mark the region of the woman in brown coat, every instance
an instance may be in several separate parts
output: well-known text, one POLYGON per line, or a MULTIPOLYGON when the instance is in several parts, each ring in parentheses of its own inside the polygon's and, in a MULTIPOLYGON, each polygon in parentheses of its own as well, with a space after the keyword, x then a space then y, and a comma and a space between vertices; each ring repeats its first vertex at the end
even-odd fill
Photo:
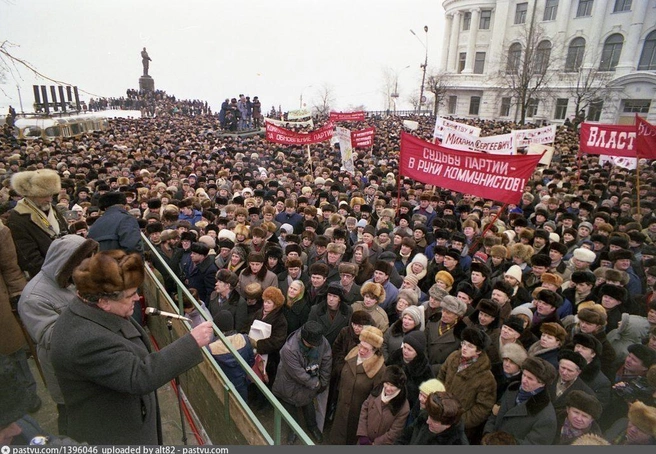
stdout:
POLYGON ((333 425, 330 432, 329 443, 335 445, 352 445, 357 443, 357 431, 361 408, 373 388, 381 384, 386 367, 380 349, 383 342, 383 336, 380 330, 372 326, 366 326, 359 335, 360 343, 358 347, 351 350, 347 356, 340 378, 339 395, 333 425))

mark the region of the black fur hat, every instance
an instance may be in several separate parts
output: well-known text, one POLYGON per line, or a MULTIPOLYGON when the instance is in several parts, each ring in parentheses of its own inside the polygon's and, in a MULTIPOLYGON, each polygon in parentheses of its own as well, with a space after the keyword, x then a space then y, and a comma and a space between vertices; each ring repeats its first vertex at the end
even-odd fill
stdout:
POLYGON ((618 301, 625 303, 627 296, 627 290, 623 287, 612 284, 603 284, 599 290, 599 296, 602 297, 605 295, 607 295, 618 301))
POLYGON ((586 413, 596 420, 600 417, 603 409, 601 404, 597 398, 593 395, 591 395, 581 390, 573 390, 568 394, 566 401, 566 406, 576 408, 586 413))
POLYGON ((99 198, 99 208, 103 211, 110 207, 114 205, 125 205, 127 202, 125 194, 120 192, 109 192, 102 194, 99 198))

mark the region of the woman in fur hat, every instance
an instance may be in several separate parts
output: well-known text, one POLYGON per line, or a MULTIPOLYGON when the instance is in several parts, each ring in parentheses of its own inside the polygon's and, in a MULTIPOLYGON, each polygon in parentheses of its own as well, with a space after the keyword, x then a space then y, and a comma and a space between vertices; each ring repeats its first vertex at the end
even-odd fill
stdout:
POLYGON ((406 378, 402 369, 397 366, 388 366, 385 371, 382 384, 372 390, 362 407, 357 429, 358 445, 392 445, 403 431, 410 409, 406 396, 406 378))
MULTIPOLYGON (((404 310, 408 307, 413 306, 417 306, 419 302, 416 292, 410 289, 402 287, 395 302, 389 307, 387 313, 390 326, 400 319, 404 310)), ((405 277, 404 282, 405 284, 405 277)))
POLYGON ((363 310, 369 313, 374 321, 374 325, 384 333, 389 327, 389 320, 386 312, 379 305, 384 301, 386 295, 383 286, 374 282, 366 282, 361 289, 361 294, 364 300, 353 303, 352 308, 354 312, 358 310, 363 310))
POLYGON ((542 324, 540 328, 541 335, 540 340, 534 343, 528 350, 528 355, 531 357, 535 357, 543 359, 547 361, 557 369, 559 364, 558 353, 563 346, 566 339, 567 334, 564 328, 559 323, 548 322, 542 324))
POLYGON ((361 343, 349 352, 345 359, 345 363, 340 374, 339 395, 333 425, 330 432, 329 443, 333 445, 352 445, 357 443, 357 429, 361 408, 373 388, 383 383, 383 377, 386 367, 380 350, 383 342, 383 333, 377 328, 373 326, 364 327, 359 337, 361 343))
POLYGON ((417 419, 406 428, 395 444, 400 445, 468 445, 469 442, 465 434, 462 418, 462 407, 458 399, 452 394, 448 392, 433 392, 426 398, 426 411, 420 413, 417 419))
POLYGON ((252 282, 259 282, 263 289, 271 287, 278 288, 278 280, 276 275, 265 267, 264 265, 265 260, 263 252, 252 252, 248 254, 247 262, 248 266, 239 275, 238 292, 243 296, 245 287, 252 282))
POLYGON ((280 290, 276 287, 268 287, 263 291, 262 296, 263 306, 255 315, 254 320, 259 320, 271 325, 271 334, 268 338, 257 340, 251 338, 251 345, 255 350, 257 354, 268 355, 265 372, 267 386, 271 388, 274 382, 280 357, 279 353, 287 337, 287 322, 282 311, 285 300, 284 296, 280 290))

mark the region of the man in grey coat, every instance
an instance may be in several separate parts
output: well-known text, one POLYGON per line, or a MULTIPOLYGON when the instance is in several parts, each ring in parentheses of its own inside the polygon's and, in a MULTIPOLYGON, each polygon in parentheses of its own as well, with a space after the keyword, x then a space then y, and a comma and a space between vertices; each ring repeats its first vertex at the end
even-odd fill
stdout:
POLYGON ((208 345, 213 336, 212 322, 202 322, 190 332, 157 352, 153 352, 147 334, 131 317, 138 295, 137 290, 144 280, 144 264, 139 253, 128 254, 120 250, 102 251, 83 261, 72 273, 78 297, 62 313, 54 326, 51 342, 51 359, 68 412, 68 435, 75 440, 93 445, 154 445, 163 443, 159 408, 156 390, 203 360, 202 348, 208 345))

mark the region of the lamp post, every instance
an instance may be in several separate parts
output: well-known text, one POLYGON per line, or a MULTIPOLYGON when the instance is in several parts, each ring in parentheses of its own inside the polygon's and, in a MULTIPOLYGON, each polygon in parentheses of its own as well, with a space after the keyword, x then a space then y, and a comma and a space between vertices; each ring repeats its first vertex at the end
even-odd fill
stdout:
POLYGON ((299 109, 303 110, 303 91, 308 88, 310 88, 314 85, 307 85, 301 90, 300 97, 300 102, 299 109))
POLYGON ((415 36, 425 49, 425 57, 424 64, 419 67, 424 69, 423 70, 422 80, 420 90, 420 96, 418 106, 418 112, 420 112, 423 101, 424 93, 425 75, 426 77, 427 61, 428 54, 427 47, 427 40, 428 26, 424 26, 425 38, 425 42, 422 42, 416 33, 410 28, 410 32, 415 36))

